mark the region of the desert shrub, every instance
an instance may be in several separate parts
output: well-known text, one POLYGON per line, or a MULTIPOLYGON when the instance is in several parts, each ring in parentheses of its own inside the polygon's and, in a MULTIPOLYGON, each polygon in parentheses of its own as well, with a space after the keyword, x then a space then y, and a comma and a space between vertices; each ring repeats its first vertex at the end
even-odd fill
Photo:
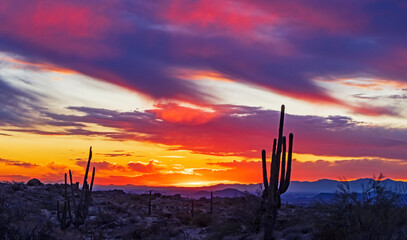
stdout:
POLYGON ((142 201, 146 201, 146 198, 138 194, 130 194, 129 197, 130 197, 130 201, 138 201, 138 202, 142 201))
POLYGON ((181 228, 171 223, 166 222, 168 221, 162 220, 164 221, 157 221, 153 222, 150 226, 140 225, 136 225, 131 232, 122 236, 122 239, 157 239, 179 239, 182 234, 181 228))
POLYGON ((191 222, 191 214, 186 212, 178 212, 175 214, 175 218, 179 219, 182 224, 187 225, 191 222))
POLYGON ((33 207, 23 203, 19 201, 8 201, 5 197, 0 194, 0 239, 51 239, 55 237, 52 234, 52 226, 51 222, 47 219, 45 219, 34 210, 33 207))
POLYGON ((210 234, 208 238, 209 239, 220 240, 227 236, 231 236, 239 232, 241 227, 241 226, 238 221, 235 220, 237 219, 227 219, 220 224, 214 224, 210 227, 208 231, 210 234))
POLYGON ((222 199, 222 205, 226 206, 230 206, 226 213, 222 218, 221 223, 217 219, 218 215, 215 214, 213 217, 215 222, 210 225, 208 229, 209 235, 209 239, 222 239, 225 237, 235 238, 240 239, 244 239, 254 234, 258 234, 260 232, 262 225, 263 211, 261 203, 261 198, 257 196, 247 193, 243 197, 226 199, 222 199))
POLYGON ((97 213, 97 218, 98 224, 102 225, 110 223, 114 223, 117 217, 118 216, 115 216, 114 212, 109 212, 102 209, 98 209, 100 210, 97 213))
POLYGON ((193 224, 199 227, 205 227, 209 226, 212 222, 212 216, 209 214, 200 214, 195 216, 194 216, 192 220, 192 224, 193 224))
POLYGON ((316 223, 318 239, 343 239, 356 240, 369 239, 373 240, 388 239, 404 239, 405 229, 407 229, 407 211, 406 207, 400 204, 400 194, 389 188, 382 181, 383 177, 381 174, 379 178, 371 180, 368 185, 363 187, 363 191, 359 194, 351 191, 348 182, 343 181, 333 200, 328 203, 317 203, 315 207, 325 213, 317 219, 316 223))

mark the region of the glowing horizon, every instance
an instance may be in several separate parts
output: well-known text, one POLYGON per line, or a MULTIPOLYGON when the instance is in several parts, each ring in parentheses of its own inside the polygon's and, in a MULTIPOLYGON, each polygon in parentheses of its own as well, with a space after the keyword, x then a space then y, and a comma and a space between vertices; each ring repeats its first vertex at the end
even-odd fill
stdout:
POLYGON ((139 1, 93 2, 49 0, 36 0, 24 4, 19 0, 5 0, 0 3, 0 13, 5 21, 0 28, 0 181, 26 181, 34 177, 46 182, 61 182, 64 173, 71 169, 76 177, 83 176, 83 163, 89 146, 93 146, 97 185, 126 184, 161 186, 200 186, 219 183, 258 183, 262 181, 260 158, 262 149, 271 149, 272 140, 277 136, 278 114, 281 104, 286 106, 285 136, 294 132, 294 159, 292 180, 303 181, 346 178, 351 179, 371 177, 381 172, 387 177, 407 182, 407 73, 405 69, 407 46, 400 32, 406 31, 398 22, 406 17, 397 10, 385 15, 386 22, 376 16, 383 7, 393 9, 393 5, 379 0, 368 3, 352 3, 352 10, 336 4, 305 3, 294 8, 288 3, 229 1, 169 1, 160 5, 139 1))

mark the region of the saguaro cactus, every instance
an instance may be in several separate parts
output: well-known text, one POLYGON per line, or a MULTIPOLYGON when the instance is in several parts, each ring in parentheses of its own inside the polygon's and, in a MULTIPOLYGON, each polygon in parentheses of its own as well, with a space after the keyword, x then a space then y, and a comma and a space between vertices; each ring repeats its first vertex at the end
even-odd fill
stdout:
POLYGON ((194 215, 194 201, 192 198, 191 209, 191 216, 193 219, 194 215))
POLYGON ((210 207, 210 212, 212 215, 213 211, 213 192, 211 191, 210 207))
POLYGON ((83 184, 78 204, 76 203, 75 196, 75 192, 73 186, 72 174, 69 169, 70 181, 70 186, 72 195, 72 199, 73 209, 74 215, 72 216, 70 205, 70 200, 67 191, 68 186, 67 181, 67 174, 65 173, 64 195, 65 199, 63 209, 62 216, 60 216, 60 212, 59 201, 57 201, 57 209, 58 219, 60 223, 61 229, 65 230, 72 223, 77 228, 84 223, 87 216, 88 212, 89 205, 91 201, 91 192, 92 192, 95 173, 95 169, 93 166, 92 176, 90 186, 88 183, 88 175, 90 164, 92 157, 92 146, 90 149, 89 156, 83 184), (70 221, 65 220, 68 214, 70 221))
POLYGON ((148 215, 151 215, 151 202, 152 196, 152 192, 150 189, 149 193, 149 197, 148 208, 148 215))
POLYGON ((277 209, 281 207, 281 194, 283 194, 287 191, 290 181, 292 158, 293 138, 293 133, 289 133, 288 154, 286 157, 286 138, 283 134, 284 116, 285 108, 282 104, 281 110, 278 139, 274 139, 271 159, 270 182, 268 182, 266 162, 266 151, 262 149, 262 164, 264 188, 263 197, 265 204, 265 215, 264 219, 265 223, 265 232, 264 239, 267 240, 273 239, 273 230, 277 217, 277 209), (285 165, 287 160, 287 166, 285 165), (281 168, 279 167, 281 162, 281 168))
POLYGON ((68 228, 72 222, 72 218, 70 206, 70 203, 67 191, 67 175, 65 172, 65 176, 64 195, 64 201, 62 213, 61 215, 60 210, 60 205, 58 200, 57 203, 57 218, 60 224, 61 229, 64 230, 68 228), (69 220, 66 218, 69 217, 69 220))

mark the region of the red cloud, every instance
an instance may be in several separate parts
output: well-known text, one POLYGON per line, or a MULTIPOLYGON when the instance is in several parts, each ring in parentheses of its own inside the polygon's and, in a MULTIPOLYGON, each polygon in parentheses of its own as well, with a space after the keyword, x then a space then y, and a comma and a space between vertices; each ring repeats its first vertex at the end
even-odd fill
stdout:
MULTIPOLYGON (((279 112, 264 110, 260 108, 228 105, 211 105, 218 116, 200 125, 183 124, 163 120, 157 121, 160 115, 160 111, 164 111, 165 105, 160 109, 156 109, 152 112, 119 112, 101 109, 87 108, 70 108, 86 114, 84 116, 50 115, 55 120, 82 123, 91 123, 106 127, 115 128, 118 132, 93 132, 94 135, 102 135, 113 139, 124 140, 132 140, 165 144, 174 149, 183 149, 198 153, 223 156, 227 155, 234 156, 242 156, 254 158, 260 157, 260 150, 265 149, 271 149, 272 140, 277 134, 279 112)), ((285 135, 291 132, 294 133, 294 152, 326 156, 362 157, 367 156, 394 159, 406 159, 407 129, 399 128, 389 128, 358 123, 347 117, 339 116, 320 117, 314 116, 303 116, 286 114, 285 135)), ((88 134, 83 132, 69 131, 64 134, 88 134)))
POLYGON ((214 112, 204 111, 204 110, 181 106, 176 104, 158 104, 154 106, 159 108, 148 111, 155 113, 157 117, 163 120, 174 123, 179 123, 196 125, 203 124, 210 121, 217 116, 217 113, 213 111, 214 112))
POLYGON ((133 171, 145 173, 150 173, 155 172, 163 168, 157 165, 158 160, 150 160, 149 163, 135 162, 129 162, 127 165, 128 168, 133 171))
POLYGON ((89 58, 90 57, 105 57, 111 55, 115 52, 115 48, 99 40, 105 37, 113 27, 112 20, 104 14, 111 6, 104 1, 103 4, 95 1, 80 2, 76 1, 46 0, 29 1, 11 0, 5 0, 0 2, 0 12, 2 24, 0 26, 0 33, 12 36, 18 41, 28 42, 38 48, 50 50, 60 54, 67 54, 89 58), (88 45, 92 45, 91 49, 88 45))
POLYGON ((192 1, 177 0, 170 3, 169 11, 162 12, 162 17, 171 22, 180 25, 187 25, 195 27, 207 28, 223 30, 230 30, 238 32, 252 30, 257 26, 261 24, 267 24, 270 26, 274 21, 278 20, 278 16, 264 13, 256 6, 247 2, 239 1, 218 1, 214 0, 202 1, 192 1))
POLYGON ((38 165, 34 163, 33 165, 33 163, 18 161, 15 160, 11 160, 0 158, 0 163, 4 163, 6 165, 22 167, 27 168, 31 168, 38 167, 38 165))
MULTIPOLYGON (((91 163, 91 167, 94 167, 99 170, 112 170, 125 171, 126 169, 124 166, 109 162, 105 161, 92 161, 91 163)), ((77 165, 83 167, 85 170, 87 165, 87 160, 78 160, 76 163, 77 165)))
POLYGON ((247 38, 253 37, 253 31, 263 28, 283 27, 288 28, 292 27, 297 28, 317 28, 331 32, 355 32, 365 26, 369 19, 364 15, 360 13, 361 9, 354 5, 346 2, 340 2, 341 7, 345 7, 349 11, 341 11, 336 4, 326 4, 315 2, 281 2, 259 1, 252 2, 248 1, 234 1, 226 0, 222 1, 210 0, 200 0, 191 2, 187 0, 178 0, 170 2, 169 10, 160 12, 160 16, 173 23, 179 25, 188 26, 192 28, 200 27, 201 29, 214 31, 219 30, 218 34, 224 34, 225 30, 242 34, 245 33, 247 38))
MULTIPOLYGON (((202 169, 194 169, 192 174, 183 174, 175 172, 168 172, 156 171, 146 172, 138 176, 115 175, 105 176, 101 176, 96 179, 98 184, 121 184, 152 185, 161 186, 203 181, 208 182, 213 182, 226 181, 244 183, 262 183, 262 172, 261 161, 234 161, 228 162, 207 163, 210 165, 215 166, 215 165, 225 167, 221 170, 215 170, 207 168, 202 169)), ((405 179, 405 173, 407 170, 407 164, 401 161, 392 161, 377 159, 355 159, 351 160, 345 160, 329 161, 321 160, 314 162, 300 162, 294 159, 292 167, 292 181, 312 181, 322 179, 339 179, 343 177, 348 179, 369 178, 381 172, 387 177, 394 179, 405 179)), ((268 168, 271 162, 268 162, 268 168)))
MULTIPOLYGON (((402 161, 392 161, 377 159, 367 159, 340 160, 334 161, 319 160, 314 162, 309 161, 303 162, 298 161, 295 159, 292 164, 292 180, 301 181, 312 181, 322 179, 339 179, 343 177, 348 179, 369 178, 381 172, 387 177, 394 179, 406 179, 407 164, 402 161)), ((232 180, 249 183, 262 182, 262 175, 261 161, 234 161, 232 162, 227 162, 209 163, 213 165, 223 166, 231 169, 220 172, 217 177, 223 176, 223 180, 232 180)), ((270 161, 267 165, 269 172, 270 161)))

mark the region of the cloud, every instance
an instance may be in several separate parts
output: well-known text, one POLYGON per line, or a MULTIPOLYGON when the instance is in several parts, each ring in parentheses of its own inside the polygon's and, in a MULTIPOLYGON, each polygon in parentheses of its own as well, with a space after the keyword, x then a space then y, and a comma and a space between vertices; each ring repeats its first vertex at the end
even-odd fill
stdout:
POLYGON ((389 96, 389 98, 396 99, 404 100, 407 99, 407 94, 404 94, 400 95, 393 95, 389 96))
POLYGON ((36 118, 32 117, 45 110, 41 106, 42 100, 40 95, 19 89, 18 88, 7 83, 0 78, 0 126, 27 126, 31 125, 35 123, 36 118))
POLYGON ((204 110, 181 106, 177 104, 173 103, 167 104, 158 104, 154 105, 159 109, 153 109, 148 111, 155 114, 160 119, 164 120, 168 122, 177 123, 187 124, 198 125, 208 122, 212 119, 216 117, 216 112, 206 111, 204 110))
MULTIPOLYGON (((126 169, 124 166, 113 163, 106 161, 92 161, 91 164, 90 168, 95 167, 95 169, 100 170, 112 170, 125 171, 126 169)), ((77 160, 76 163, 76 165, 83 167, 85 170, 87 166, 87 160, 77 160)))
POLYGON ((102 155, 105 157, 129 157, 133 155, 129 153, 107 153, 105 154, 99 154, 102 155))
POLYGON ((27 168, 32 168, 40 166, 34 163, 25 162, 21 161, 11 160, 0 158, 0 163, 4 163, 5 165, 14 166, 22 167, 27 168))
POLYGON ((30 176, 21 175, 15 174, 11 174, 7 175, 7 174, 5 175, 0 175, 0 178, 6 181, 14 181, 23 182, 27 181, 31 179, 30 176))
MULTIPOLYGON (((362 159, 339 160, 331 161, 324 160, 312 161, 306 161, 302 162, 294 159, 292 165, 292 179, 299 181, 312 181, 322 179, 339 179, 343 177, 348 179, 367 178, 382 173, 387 177, 395 179, 404 179, 407 169, 407 165, 405 161, 391 161, 382 159, 368 158, 362 159)), ((211 165, 216 165, 229 168, 228 169, 219 173, 219 175, 226 176, 222 179, 229 180, 234 180, 241 181, 242 178, 237 177, 233 177, 233 175, 240 175, 245 172, 245 182, 262 182, 261 161, 234 161, 232 162, 227 162, 207 163, 211 165)), ((269 161, 267 165, 269 171, 270 163, 269 161)))
POLYGON ((128 168, 133 171, 145 173, 150 173, 155 172, 163 168, 158 165, 158 161, 156 160, 149 160, 149 162, 148 163, 136 162, 129 162, 127 165, 128 168))
POLYGON ((405 64, 407 57, 406 38, 403 24, 406 20, 404 3, 380 0, 355 2, 349 1, 328 4, 320 0, 306 2, 234 1, 170 1, 160 4, 142 1, 79 1, 41 0, 26 2, 22 0, 3 0, 0 5, 0 12, 3 24, 0 28, 0 50, 20 54, 28 61, 49 63, 128 88, 154 98, 169 99, 179 99, 200 104, 216 101, 216 91, 200 88, 192 81, 181 79, 175 74, 180 70, 195 70, 215 72, 232 80, 261 87, 294 98, 309 101, 346 105, 343 100, 335 98, 313 81, 317 78, 334 79, 345 77, 370 77, 405 82, 407 74, 405 64))
MULTIPOLYGON (((164 167, 160 165, 158 161, 156 160, 149 160, 149 162, 147 163, 138 161, 136 162, 131 161, 124 165, 117 164, 113 162, 107 161, 92 161, 90 165, 90 168, 95 167, 95 169, 99 170, 110 171, 117 171, 129 173, 129 172, 150 173, 157 172, 163 169, 164 169, 164 167)), ((77 165, 85 169, 86 169, 87 165, 87 160, 78 159, 76 162, 76 166, 77 165)))
MULTIPOLYGON (((78 111, 81 115, 50 114, 47 116, 57 121, 65 121, 86 124, 93 124, 114 129, 114 132, 92 131, 93 136, 102 136, 118 141, 130 140, 163 144, 174 150, 179 149, 187 150, 197 153, 222 156, 243 156, 251 158, 258 158, 262 149, 271 149, 272 140, 277 135, 279 112, 260 108, 231 105, 211 105, 210 109, 215 112, 216 117, 211 117, 202 122, 191 125, 188 119, 186 123, 169 121, 161 119, 160 111, 166 112, 164 104, 153 111, 144 111, 120 112, 111 110, 80 107, 71 107, 70 109, 78 111)), ((367 156, 394 159, 406 159, 407 129, 403 128, 391 128, 353 121, 351 117, 339 116, 332 116, 324 117, 305 115, 297 115, 287 114, 285 120, 285 136, 290 132, 294 133, 294 152, 299 153, 327 156, 362 157, 367 156)), ((66 135, 70 134, 89 135, 88 131, 70 130, 53 133, 55 134, 66 135)), ((212 116, 212 112, 207 113, 212 116)))

